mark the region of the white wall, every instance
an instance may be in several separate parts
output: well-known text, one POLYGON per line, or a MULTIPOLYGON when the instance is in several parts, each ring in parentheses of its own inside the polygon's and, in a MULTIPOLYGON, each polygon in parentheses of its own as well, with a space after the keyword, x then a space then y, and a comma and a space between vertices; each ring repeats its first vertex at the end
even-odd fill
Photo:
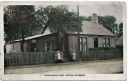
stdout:
POLYGON ((87 46, 89 48, 94 48, 94 38, 90 36, 87 37, 87 43, 88 41, 87 46))
POLYGON ((103 47, 103 38, 102 37, 98 37, 98 47, 103 47))
POLYGON ((20 42, 16 42, 15 44, 14 42, 14 51, 17 52, 21 52, 21 43, 20 42))
POLYGON ((13 44, 7 44, 6 47, 6 53, 9 53, 13 51, 13 44))
MULTIPOLYGON (((89 48, 94 48, 94 39, 95 37, 98 38, 98 47, 103 47, 103 38, 104 38, 106 37, 93 36, 88 36, 87 39, 88 44, 87 42, 88 49, 89 48)), ((107 37, 110 38, 110 47, 115 47, 115 38, 113 37, 107 37)))
POLYGON ((110 45, 111 47, 115 47, 115 38, 114 37, 110 39, 110 45))

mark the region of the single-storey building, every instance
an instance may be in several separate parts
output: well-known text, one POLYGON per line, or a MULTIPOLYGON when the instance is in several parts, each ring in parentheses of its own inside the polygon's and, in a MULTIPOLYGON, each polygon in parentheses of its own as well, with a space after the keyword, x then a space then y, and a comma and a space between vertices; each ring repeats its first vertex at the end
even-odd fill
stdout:
MULTIPOLYGON (((80 40, 79 38, 80 44, 80 51, 85 51, 90 49, 91 48, 108 47, 115 47, 115 35, 107 29, 104 27, 103 26, 103 25, 98 23, 98 19, 97 15, 93 15, 91 21, 83 21, 82 24, 82 32, 81 30, 79 37, 80 35, 80 40)), ((47 28, 44 32, 43 34, 33 36, 25 38, 24 48, 24 52, 39 52, 52 51, 56 51, 57 47, 58 40, 57 38, 57 34, 55 33, 51 33, 49 29, 47 28)), ((61 47, 64 51, 67 50, 71 51, 72 52, 77 52, 78 48, 78 36, 77 32, 73 32, 75 33, 68 33, 67 35, 67 39, 63 39, 62 41, 66 41, 66 43, 62 43, 62 47, 61 47)), ((11 43, 6 45, 6 49, 8 50, 7 53, 14 51, 17 52, 21 52, 21 40, 16 40, 12 42, 11 43)))

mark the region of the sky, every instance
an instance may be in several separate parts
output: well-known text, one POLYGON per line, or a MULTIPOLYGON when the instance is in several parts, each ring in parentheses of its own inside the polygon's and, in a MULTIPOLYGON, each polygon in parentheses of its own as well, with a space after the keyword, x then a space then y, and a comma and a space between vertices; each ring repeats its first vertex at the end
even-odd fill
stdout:
MULTIPOLYGON (((49 3, 48 5, 55 5, 53 6, 60 5, 65 5, 69 7, 67 8, 71 11, 77 12, 77 6, 79 3, 79 14, 82 16, 92 16, 92 13, 96 13, 96 14, 101 16, 110 15, 116 17, 116 22, 119 23, 123 22, 123 10, 124 8, 123 7, 124 3, 120 2, 107 2, 103 1, 105 2, 85 2, 71 3, 49 3)), ((47 4, 43 5, 42 6, 46 7, 47 5, 47 4)))
MULTIPOLYGON (((71 11, 77 12, 77 5, 79 5, 79 14, 82 16, 92 16, 92 13, 98 13, 96 14, 101 16, 110 15, 116 17, 117 23, 119 23, 123 22, 123 13, 124 5, 123 7, 124 3, 123 2, 115 1, 112 2, 111 0, 111 2, 107 1, 99 1, 95 2, 97 1, 93 2, 85 1, 81 2, 83 1, 79 2, 81 1, 76 2, 74 1, 75 2, 71 1, 73 2, 67 1, 68 2, 64 1, 65 2, 53 1, 49 2, 45 1, 46 2, 32 2, 34 3, 30 2, 29 2, 25 4, 30 4, 28 3, 35 5, 36 9, 37 8, 41 5, 41 6, 45 7, 49 5, 54 5, 52 6, 61 5, 65 5, 69 7, 67 8, 71 11)), ((16 3, 14 4, 20 4, 18 3, 20 2, 16 3)))
MULTIPOLYGON (((97 15, 101 15, 102 16, 107 15, 111 15, 115 17, 116 17, 116 19, 118 23, 123 22, 123 3, 117 2, 105 2, 107 3, 103 2, 91 2, 89 3, 89 2, 81 5, 79 5, 79 14, 83 16, 91 16, 93 12, 94 13, 97 13, 97 15)), ((69 8, 69 10, 73 11, 77 11, 76 5, 70 5, 69 8)))

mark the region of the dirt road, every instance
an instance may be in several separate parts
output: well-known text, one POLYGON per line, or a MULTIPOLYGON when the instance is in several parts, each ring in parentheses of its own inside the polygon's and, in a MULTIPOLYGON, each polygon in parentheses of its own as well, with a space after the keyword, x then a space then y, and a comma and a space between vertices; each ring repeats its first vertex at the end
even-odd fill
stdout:
POLYGON ((58 64, 47 64, 37 65, 21 66, 14 66, 5 68, 5 73, 12 74, 34 74, 32 73, 37 74, 39 73, 44 74, 67 74, 65 73, 72 74, 101 74, 122 73, 123 71, 123 61, 118 59, 119 60, 101 60, 93 61, 77 62, 70 62, 58 64))

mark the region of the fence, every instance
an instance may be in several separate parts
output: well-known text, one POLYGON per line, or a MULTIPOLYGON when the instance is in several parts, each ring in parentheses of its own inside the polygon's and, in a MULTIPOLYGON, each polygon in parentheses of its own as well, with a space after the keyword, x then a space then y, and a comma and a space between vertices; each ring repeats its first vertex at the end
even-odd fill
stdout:
POLYGON ((5 55, 5 66, 14 66, 17 65, 15 66, 22 65, 26 65, 39 64, 43 64, 54 63, 54 52, 29 52, 27 53, 10 53, 5 55))
MULTIPOLYGON (((43 64, 54 63, 55 59, 54 58, 55 52, 35 52, 31 53, 29 52, 27 53, 15 53, 5 54, 5 66, 13 66, 17 65, 16 66, 20 65, 24 65, 39 64, 43 64)), ((83 60, 81 61, 94 60, 104 60, 116 58, 121 58, 123 57, 123 53, 119 50, 91 50, 87 51, 84 51, 79 54, 77 54, 77 58, 83 60)), ((67 59, 72 59, 72 58, 71 54, 66 54, 68 53, 64 54, 64 58, 69 61, 72 61, 67 59)))
POLYGON ((92 50, 88 51, 84 51, 80 53, 82 54, 77 57, 81 58, 82 61, 93 60, 105 60, 117 58, 123 58, 123 54, 121 50, 92 50))

